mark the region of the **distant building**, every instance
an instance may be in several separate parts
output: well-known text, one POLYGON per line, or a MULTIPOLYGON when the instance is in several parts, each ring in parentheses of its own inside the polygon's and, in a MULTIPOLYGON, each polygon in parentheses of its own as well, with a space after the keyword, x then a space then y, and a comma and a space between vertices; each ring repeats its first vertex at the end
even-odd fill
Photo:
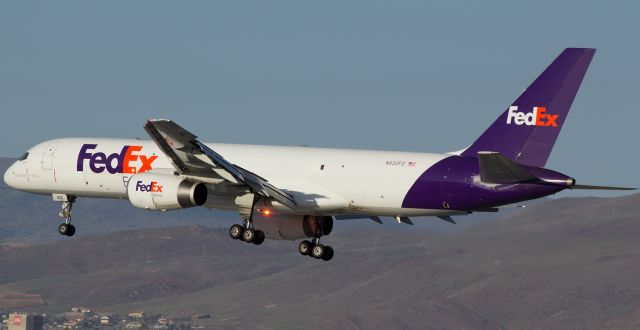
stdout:
POLYGON ((89 308, 83 307, 77 306, 79 307, 75 307, 71 308, 71 312, 76 313, 81 313, 86 314, 91 313, 91 310, 89 308))
POLYGON ((144 324, 141 322, 137 321, 134 321, 127 323, 125 326, 126 329, 139 329, 143 328, 144 324))
POLYGON ((133 312, 128 314, 129 317, 132 318, 140 318, 138 319, 144 318, 145 315, 144 311, 140 311, 136 312, 133 312))
POLYGON ((66 328, 75 328, 77 326, 78 322, 77 320, 68 320, 64 322, 63 325, 66 328))
POLYGON ((44 322, 42 317, 38 315, 29 314, 23 313, 11 313, 7 321, 8 330, 42 330, 44 322))
POLYGON ((100 324, 103 325, 110 325, 111 322, 110 317, 105 315, 106 316, 101 316, 100 319, 100 324))
POLYGON ((67 320, 73 320, 77 322, 84 320, 86 314, 80 313, 78 308, 78 312, 65 312, 64 314, 64 318, 67 320))

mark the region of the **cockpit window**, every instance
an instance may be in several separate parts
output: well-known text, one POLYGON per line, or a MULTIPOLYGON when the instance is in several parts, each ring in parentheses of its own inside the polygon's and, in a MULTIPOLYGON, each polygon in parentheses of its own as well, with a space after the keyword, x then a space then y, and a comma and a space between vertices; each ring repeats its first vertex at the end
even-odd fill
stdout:
POLYGON ((27 159, 29 155, 28 151, 27 153, 26 151, 23 155, 18 158, 19 161, 22 161, 27 159))

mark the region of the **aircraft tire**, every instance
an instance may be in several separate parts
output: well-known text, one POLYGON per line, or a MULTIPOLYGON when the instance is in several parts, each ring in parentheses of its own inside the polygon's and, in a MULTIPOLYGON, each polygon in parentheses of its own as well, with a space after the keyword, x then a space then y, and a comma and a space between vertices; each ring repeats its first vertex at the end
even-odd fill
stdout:
POLYGON ((318 244, 314 245, 311 251, 311 256, 312 256, 317 259, 321 259, 323 256, 326 249, 322 244, 318 244))
POLYGON ((308 240, 304 240, 299 244, 298 248, 298 252, 302 255, 309 255, 312 245, 308 240))
POLYGON ((76 230, 74 225, 70 224, 68 226, 68 230, 66 234, 66 236, 70 237, 74 235, 76 230))
POLYGON ((58 232, 62 235, 67 236, 69 229, 69 225, 68 225, 65 223, 61 224, 60 224, 58 228, 58 232))
POLYGON ((242 234, 242 240, 248 243, 252 243, 256 237, 256 231, 252 228, 245 228, 242 234))
POLYGON ((259 245, 263 243, 265 239, 265 235, 263 231, 260 230, 256 230, 256 236, 253 241, 252 243, 256 245, 259 245))
POLYGON ((235 224, 230 227, 229 232, 230 237, 235 240, 242 238, 244 229, 243 227, 237 224, 235 224))
POLYGON ((332 259, 334 255, 334 251, 332 247, 330 246, 326 246, 325 249, 324 254, 323 252, 322 258, 324 261, 328 261, 332 259))

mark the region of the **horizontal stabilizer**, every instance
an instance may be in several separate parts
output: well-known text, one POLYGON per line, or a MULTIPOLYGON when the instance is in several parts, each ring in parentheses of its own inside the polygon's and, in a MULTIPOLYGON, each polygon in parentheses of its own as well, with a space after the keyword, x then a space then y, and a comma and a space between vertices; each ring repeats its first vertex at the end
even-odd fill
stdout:
POLYGON ((577 184, 570 187, 569 186, 570 189, 579 190, 603 190, 622 191, 637 190, 637 188, 619 187, 605 186, 585 185, 577 185, 577 184))
POLYGON ((494 184, 506 184, 530 182, 538 181, 539 178, 529 173, 521 166, 498 152, 481 151, 477 154, 479 161, 480 172, 482 182, 494 184))

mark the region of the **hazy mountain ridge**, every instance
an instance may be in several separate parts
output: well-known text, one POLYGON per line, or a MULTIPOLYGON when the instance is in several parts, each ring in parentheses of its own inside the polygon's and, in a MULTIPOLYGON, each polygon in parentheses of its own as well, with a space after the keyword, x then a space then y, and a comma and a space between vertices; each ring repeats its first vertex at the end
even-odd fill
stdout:
POLYGON ((640 272, 640 244, 637 240, 640 194, 616 198, 563 198, 524 209, 493 222, 449 232, 382 230, 377 226, 346 227, 323 239, 336 248, 336 258, 330 262, 322 262, 297 255, 295 242, 268 242, 259 247, 230 240, 225 230, 199 226, 189 227, 145 229, 75 238, 43 245, 5 247, 0 257, 0 290, 43 294, 48 304, 39 308, 53 313, 78 303, 98 310, 124 312, 140 309, 153 313, 188 315, 193 312, 212 314, 212 319, 198 321, 210 327, 279 328, 286 327, 409 328, 632 328, 640 325, 640 290, 637 284, 640 272))
MULTIPOLYGON (((381 226, 364 219, 337 223, 334 233, 322 240, 336 249, 336 257, 329 263, 297 255, 295 242, 268 241, 260 247, 229 240, 226 225, 237 220, 237 215, 228 213, 230 220, 216 218, 221 213, 198 209, 162 213, 137 210, 124 201, 81 199, 75 213, 79 234, 73 238, 59 237, 56 231, 58 205, 47 196, 36 196, 14 191, 0 184, 5 203, 0 204, 0 237, 11 238, 0 244, 0 294, 10 292, 33 294, 33 301, 43 301, 47 304, 26 309, 57 313, 76 305, 85 305, 99 311, 127 312, 137 310, 174 315, 211 314, 211 319, 196 321, 208 327, 275 328, 305 327, 356 328, 526 328, 636 328, 640 326, 640 242, 636 239, 640 233, 640 194, 611 198, 562 198, 490 215, 498 219, 472 226, 455 226, 432 219, 419 220, 416 226, 386 224, 381 226), (460 228, 456 230, 427 230, 432 228, 460 228), (137 229, 117 232, 124 227, 137 229), (175 224, 201 224, 179 227, 175 224)), ((461 223, 473 223, 472 217, 456 217, 461 223)))

